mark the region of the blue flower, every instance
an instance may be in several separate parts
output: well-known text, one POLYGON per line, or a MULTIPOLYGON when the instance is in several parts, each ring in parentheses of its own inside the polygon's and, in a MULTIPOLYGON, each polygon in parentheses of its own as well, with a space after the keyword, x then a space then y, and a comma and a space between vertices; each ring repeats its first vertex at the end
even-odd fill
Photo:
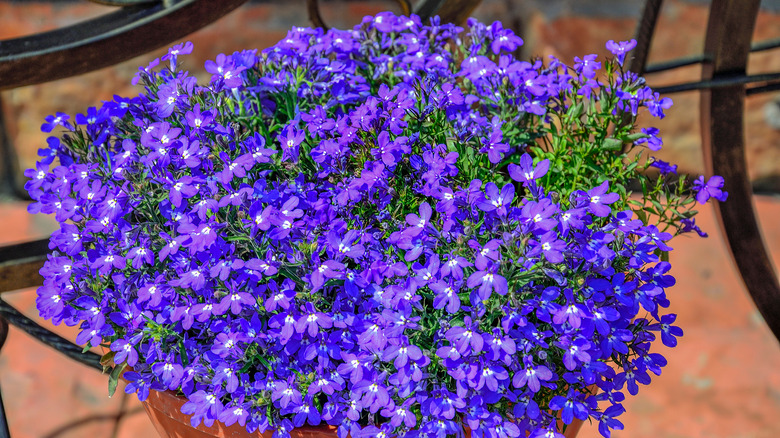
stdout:
POLYGON ((723 178, 717 175, 712 177, 705 182, 704 176, 700 176, 694 181, 692 189, 696 194, 696 200, 701 204, 705 204, 711 197, 721 202, 725 202, 729 194, 721 189, 725 182, 723 178))
POLYGON ((248 402, 237 402, 233 404, 225 406, 218 417, 219 421, 225 424, 225 426, 230 426, 236 423, 242 426, 245 426, 250 414, 251 404, 248 402))
POLYGON ((631 120, 609 134, 616 139, 635 139, 617 147, 597 135, 616 113, 645 111, 660 119, 671 103, 621 67, 633 42, 608 44, 615 57, 599 63, 595 54, 576 59, 572 68, 558 59, 521 61, 511 54, 523 41, 498 22, 487 26, 470 19, 468 28, 385 13, 367 19, 350 31, 293 28, 281 42, 263 51, 241 51, 206 62, 211 79, 203 85, 181 68, 179 56, 192 52, 191 42, 178 45, 137 73, 143 88, 138 97, 117 97, 76 117, 77 130, 62 112, 46 118, 43 131, 65 128, 39 152, 40 162, 26 173, 32 213, 54 214, 60 229, 53 233, 36 303, 42 316, 80 328, 76 340, 87 345, 109 345, 116 363, 130 365, 127 390, 145 399, 151 390, 178 390, 187 400, 182 410, 194 424, 233 424, 287 438, 295 428, 324 421, 337 427, 338 436, 445 437, 462 433, 464 422, 476 437, 558 436, 556 409, 565 423, 588 417, 598 421, 603 435, 620 426, 624 385, 633 395, 666 365, 653 340, 673 347, 682 333, 673 316, 658 313, 670 304, 665 291, 675 283, 661 257, 673 235, 698 230, 690 206, 693 198, 726 200, 722 179, 681 184, 667 177, 676 167, 632 152, 662 147, 660 132, 631 120), (631 199, 626 190, 636 180, 645 188, 641 202, 631 199), (663 174, 656 182, 643 172, 652 166, 663 174), (593 398, 584 393, 595 382, 603 392, 593 398))
POLYGON ((50 132, 57 126, 61 126, 68 130, 72 130, 74 129, 68 120, 71 119, 69 115, 61 112, 57 112, 56 115, 50 115, 45 118, 46 122, 41 127, 41 132, 50 132))
POLYGON ((520 388, 527 385, 529 389, 535 393, 541 389, 541 382, 551 380, 553 377, 553 373, 544 365, 538 365, 534 366, 531 362, 526 363, 525 367, 514 374, 513 379, 513 387, 520 388))
POLYGON ((660 317, 659 322, 648 326, 648 330, 660 330, 663 344, 669 347, 675 347, 677 344, 677 337, 683 336, 683 330, 679 327, 672 325, 675 321, 677 316, 676 314, 668 314, 660 317))
POLYGON ((470 289, 479 286, 477 294, 481 300, 485 300, 489 299, 490 295, 494 292, 500 295, 505 295, 508 291, 508 286, 506 278, 497 273, 497 267, 495 263, 490 263, 484 269, 476 271, 470 275, 467 281, 467 285, 470 289))
POLYGON ((608 205, 614 203, 620 199, 620 196, 616 193, 607 193, 609 182, 605 181, 598 186, 587 191, 587 198, 588 202, 587 206, 593 214, 599 217, 607 217, 611 211, 608 205))
POLYGON ((170 64, 170 71, 176 71, 177 67, 177 60, 179 55, 191 54, 194 48, 193 43, 189 41, 182 43, 180 43, 168 49, 167 53, 160 58, 164 61, 168 60, 170 64))
POLYGON ((199 390, 189 396, 187 401, 181 408, 182 412, 188 415, 192 415, 191 420, 192 427, 197 427, 201 420, 207 426, 211 426, 221 413, 224 407, 218 395, 214 393, 210 393, 204 390, 199 390))
POLYGON ((215 61, 208 60, 205 64, 205 70, 212 74, 211 82, 215 84, 217 89, 224 87, 230 89, 236 88, 242 85, 243 81, 240 73, 246 69, 244 66, 236 66, 232 57, 228 57, 223 54, 219 54, 215 61))
POLYGON ((606 47, 616 58, 618 64, 623 65, 627 52, 635 48, 637 44, 636 40, 632 39, 628 41, 621 41, 616 43, 614 40, 610 40, 606 43, 606 47))

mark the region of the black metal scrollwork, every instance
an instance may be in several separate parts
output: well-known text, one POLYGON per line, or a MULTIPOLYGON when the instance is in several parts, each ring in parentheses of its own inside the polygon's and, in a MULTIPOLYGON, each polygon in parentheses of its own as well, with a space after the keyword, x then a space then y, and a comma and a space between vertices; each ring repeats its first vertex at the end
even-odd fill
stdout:
MULTIPOLYGON (((647 74, 695 64, 703 64, 701 81, 657 88, 666 93, 701 89, 702 136, 708 172, 724 176, 731 195, 727 203, 717 207, 722 231, 727 238, 732 255, 750 294, 775 336, 780 340, 780 284, 762 238, 751 203, 752 192, 746 169, 743 118, 744 100, 746 95, 780 89, 780 74, 746 75, 748 53, 780 47, 780 38, 749 45, 759 6, 759 0, 712 0, 704 54, 647 66, 650 46, 663 0, 647 0, 637 33, 638 44, 630 68, 636 73, 647 74)), ((247 0, 89 0, 97 3, 122 7, 116 11, 69 27, 0 42, 0 90, 45 82, 80 74, 115 64, 166 45, 207 25, 243 4, 247 0)), ((0 247, 0 293, 41 284, 41 278, 37 273, 48 253, 48 239, 0 247)), ((96 368, 100 368, 98 355, 81 355, 81 348, 41 327, 0 299, 0 349, 7 335, 8 321, 72 358, 96 368)), ((408 0, 398 0, 402 14, 409 14, 412 10, 424 19, 438 14, 444 22, 462 23, 473 11, 481 0, 421 0, 413 10, 408 0)), ((0 176, 9 176, 9 162, 15 158, 9 140, 2 137, 4 129, 0 118, 0 157, 4 163, 0 176)), ((305 0, 310 19, 316 26, 327 28, 321 17, 317 0, 305 0)), ((0 438, 9 436, 0 397, 0 438)))
POLYGON ((630 69, 635 73, 644 74, 663 71, 702 63, 702 76, 700 81, 655 88, 661 94, 701 89, 700 111, 701 115, 702 145, 708 174, 722 175, 726 182, 725 188, 730 194, 728 201, 722 204, 716 203, 715 207, 722 234, 726 237, 732 258, 751 297, 776 338, 780 341, 780 283, 771 258, 762 237, 752 202, 753 191, 748 175, 745 155, 744 104, 746 96, 780 89, 780 73, 746 75, 749 53, 780 48, 780 38, 750 44, 760 5, 760 0, 712 0, 705 39, 704 54, 677 59, 654 65, 647 66, 647 57, 663 0, 648 0, 636 36, 638 43, 630 69))

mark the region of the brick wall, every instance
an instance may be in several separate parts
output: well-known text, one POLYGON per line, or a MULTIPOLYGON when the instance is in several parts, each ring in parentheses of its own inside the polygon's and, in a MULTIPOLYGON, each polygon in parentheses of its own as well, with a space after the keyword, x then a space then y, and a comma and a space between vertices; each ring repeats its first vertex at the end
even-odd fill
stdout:
MULTIPOLYGON (((640 13, 643 0, 484 0, 474 15, 485 23, 500 20, 516 29, 525 40, 524 56, 543 56, 554 54, 570 61, 573 56, 591 53, 605 54, 604 41, 611 39, 627 39, 633 35, 636 18, 640 13)), ((138 92, 129 83, 137 68, 165 52, 163 48, 155 52, 106 69, 69 79, 3 92, 2 98, 12 140, 17 148, 22 169, 33 165, 37 149, 45 144, 45 135, 38 131, 44 117, 57 111, 75 114, 114 94, 126 95, 138 92)), ((202 73, 202 63, 220 53, 255 47, 267 47, 280 39, 290 27, 308 25, 304 1, 267 0, 262 2, 251 2, 190 37, 196 48, 185 64, 192 70, 202 73)), ((86 2, 0 1, 0 40, 64 26, 103 13, 111 8, 86 2)), ((780 191, 780 133, 767 122, 768 117, 780 124, 780 108, 772 102, 778 95, 769 93, 749 98, 746 113, 750 177, 780 191)), ((651 54, 651 62, 701 52, 707 13, 706 5, 699 1, 667 0, 651 54)), ((675 105, 660 124, 667 147, 659 157, 680 164, 683 170, 700 173, 703 169, 698 126, 698 96, 696 92, 672 95, 675 105)), ((398 10, 394 1, 342 1, 330 0, 320 5, 325 21, 335 27, 351 27, 364 16, 384 10, 398 10)), ((753 41, 780 36, 780 0, 764 2, 753 41)), ((749 73, 780 71, 780 53, 762 52, 751 57, 749 73)), ((650 77, 650 83, 659 85, 698 79, 699 70, 695 67, 650 77)))

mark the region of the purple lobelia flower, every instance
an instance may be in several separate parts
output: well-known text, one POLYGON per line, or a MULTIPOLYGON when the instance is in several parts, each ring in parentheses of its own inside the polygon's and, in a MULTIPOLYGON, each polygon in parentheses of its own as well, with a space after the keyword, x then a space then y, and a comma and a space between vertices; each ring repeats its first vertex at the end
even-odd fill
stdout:
POLYGON ((461 305, 461 302, 455 285, 442 281, 440 281, 433 284, 429 285, 430 288, 436 295, 433 302, 434 308, 438 309, 441 308, 445 308, 450 313, 454 313, 458 311, 461 305))
POLYGON ((503 142, 503 136, 500 129, 494 129, 487 140, 485 148, 487 153, 488 159, 491 163, 496 164, 500 162, 505 154, 510 150, 509 145, 503 142))
POLYGON ((498 54, 503 51, 512 52, 522 45, 523 41, 520 37, 516 36, 512 30, 504 28, 500 22, 496 21, 488 28, 489 35, 492 40, 491 44, 491 50, 494 54, 498 54))
POLYGON ((541 382, 551 380, 553 377, 553 373, 544 365, 534 365, 530 360, 525 362, 523 369, 513 375, 513 387, 520 388, 527 385, 529 389, 535 393, 539 391, 541 387, 541 382))
POLYGON ((575 417, 581 420, 585 420, 588 416, 588 409, 585 404, 578 400, 577 394, 573 389, 569 388, 566 396, 555 396, 550 402, 550 408, 552 409, 561 411, 561 420, 566 424, 571 424, 571 423, 575 417))
POLYGON ((343 258, 344 256, 352 258, 357 258, 363 255, 365 251, 365 247, 355 241, 358 236, 356 231, 350 229, 344 236, 340 238, 337 233, 333 232, 329 233, 327 237, 328 245, 329 249, 333 252, 334 257, 343 258))
POLYGON ((345 265, 334 260, 327 260, 317 265, 316 265, 310 276, 310 280, 312 285, 313 290, 317 290, 322 287, 327 279, 334 278, 340 278, 343 274, 343 270, 345 269, 345 265))
POLYGON ((614 40, 609 40, 606 44, 606 48, 616 57, 618 64, 623 65, 627 53, 637 46, 637 41, 633 39, 628 41, 621 41, 616 43, 614 40))
POLYGON ((486 183, 484 199, 478 203, 478 207, 484 211, 494 211, 500 216, 506 216, 507 212, 507 207, 511 205, 514 197, 514 186, 510 184, 505 185, 500 191, 496 185, 492 183, 486 183))
POLYGON ((530 240, 530 249, 525 256, 531 257, 543 254, 546 260, 555 263, 561 263, 564 259, 563 252, 566 248, 566 242, 558 238, 556 231, 549 231, 542 235, 541 235, 538 241, 534 240, 530 240))
POLYGON ((404 233, 410 236, 415 236, 421 233, 430 222, 432 211, 431 207, 427 203, 423 202, 419 208, 419 215, 414 213, 409 213, 406 217, 406 222, 410 227, 405 230, 404 233))
POLYGON ((595 72, 601 68, 601 62, 596 61, 597 55, 593 54, 589 54, 584 56, 581 58, 575 56, 574 68, 577 73, 583 75, 585 78, 592 79, 595 77, 595 72))
POLYGON ((658 323, 648 326, 648 330, 660 330, 663 344, 669 347, 675 347, 677 344, 677 337, 683 336, 683 330, 677 326, 671 325, 675 322, 677 315, 673 314, 668 314, 661 317, 658 323))
POLYGON ((471 267, 474 264, 463 257, 449 254, 446 260, 443 263, 440 269, 443 276, 450 276, 457 281, 464 279, 464 269, 471 267))
POLYGON ((278 136, 278 141, 282 144, 283 158, 293 162, 298 162, 299 150, 301 144, 305 138, 305 132, 296 128, 294 125, 287 125, 278 136))
POLYGON ((138 361, 138 354, 133 344, 124 339, 118 339, 111 344, 111 350, 115 352, 114 361, 119 364, 124 363, 132 367, 135 366, 138 361))
POLYGON ((242 426, 245 426, 250 415, 251 409, 251 404, 247 402, 237 402, 233 404, 225 406, 220 414, 219 413, 218 419, 227 426, 230 426, 236 423, 242 426))
POLYGON ((317 311, 311 303, 306 303, 304 309, 301 309, 301 314, 296 323, 296 331, 300 333, 307 332, 309 336, 316 336, 320 328, 326 329, 332 327, 332 318, 326 314, 317 311))
POLYGON ((46 122, 41 127, 41 132, 52 132, 56 126, 60 126, 64 128, 69 130, 73 130, 73 126, 69 123, 70 116, 67 114, 61 112, 57 112, 56 115, 50 116, 45 117, 46 122))
POLYGON ((476 271, 470 275, 467 281, 467 286, 471 288, 479 287, 478 288, 477 294, 481 300, 487 300, 493 292, 504 296, 508 290, 507 282, 505 278, 497 273, 496 274, 497 268, 494 263, 488 263, 485 269, 476 271))
POLYGON ((174 389, 179 387, 184 371, 183 367, 178 363, 173 355, 169 354, 164 361, 157 362, 152 367, 152 371, 159 376, 162 383, 169 389, 174 389))
POLYGON ((549 160, 546 159, 541 161, 534 167, 532 157, 528 154, 522 154, 519 165, 513 163, 509 165, 508 169, 510 177, 514 180, 526 184, 542 177, 549 171, 549 160))
POLYGON ((212 74, 212 83, 216 83, 218 88, 220 86, 231 89, 239 87, 243 82, 240 73, 246 68, 242 66, 236 66, 231 57, 221 54, 217 56, 215 61, 208 60, 205 64, 205 70, 212 74))
POLYGON ((188 42, 181 43, 169 48, 167 53, 161 57, 161 61, 169 61, 171 71, 176 71, 177 67, 177 60, 179 55, 191 54, 194 48, 193 42, 186 41, 188 42))
POLYGON ((724 179, 718 175, 712 177, 705 182, 704 176, 700 176, 694 181, 692 190, 697 193, 696 196, 696 200, 701 204, 705 204, 711 197, 721 202, 725 202, 728 196, 728 193, 722 190, 724 183, 724 179))
POLYGON ((604 180, 600 185, 589 190, 583 196, 586 200, 588 209, 595 215, 599 217, 606 217, 610 214, 611 210, 608 205, 612 204, 619 200, 620 196, 616 193, 606 193, 609 189, 609 182, 604 180))

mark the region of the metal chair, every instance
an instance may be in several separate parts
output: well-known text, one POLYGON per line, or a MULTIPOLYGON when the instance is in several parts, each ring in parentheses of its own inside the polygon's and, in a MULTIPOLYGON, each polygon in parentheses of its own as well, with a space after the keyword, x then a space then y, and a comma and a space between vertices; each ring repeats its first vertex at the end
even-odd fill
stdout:
MULTIPOLYGON (((752 188, 747 174, 743 117, 745 96, 780 89, 780 73, 747 76, 746 69, 749 53, 780 47, 780 39, 751 44, 751 38, 759 9, 760 0, 713 0, 706 32, 704 54, 653 65, 647 65, 648 54, 663 0, 647 0, 636 34, 638 42, 630 66, 631 71, 644 75, 696 64, 702 64, 701 81, 656 88, 662 94, 694 90, 701 90, 702 142, 708 174, 724 175, 730 196, 728 202, 716 206, 718 219, 735 263, 752 298, 776 338, 780 339, 780 283, 761 236, 752 203, 752 188)), ((100 3, 122 6, 117 11, 67 28, 1 42, 0 47, 0 90, 18 87, 76 75, 120 62, 170 43, 212 22, 243 4, 247 0, 227 0, 216 2, 205 0, 156 1, 152 0, 94 0, 100 3)), ((48 238, 0 248, 0 349, 5 341, 9 322, 70 357, 93 368, 102 369, 98 355, 92 353, 82 354, 82 349, 37 324, 3 301, 1 293, 39 285, 43 282, 38 273, 48 253, 48 238)), ((444 22, 464 22, 481 0, 421 0, 413 10, 424 18, 439 14, 444 22)), ((8 184, 15 180, 14 155, 7 138, 0 137, 0 151, 6 167, 0 170, 0 179, 8 184)), ((307 11, 314 24, 325 27, 316 0, 307 0, 307 11)), ((9 436, 0 397, 0 438, 9 436)), ((407 0, 398 0, 403 13, 408 13, 412 7, 407 0)), ((0 112, 0 136, 4 136, 5 126, 0 112)), ((22 191, 14 187, 17 197, 24 199, 22 191)))
POLYGON ((694 90, 700 90, 701 136, 707 173, 721 175, 726 179, 725 189, 730 193, 728 202, 716 205, 716 213, 722 234, 726 237, 732 258, 739 271, 747 289, 764 319, 776 338, 780 341, 780 283, 771 258, 763 241, 752 203, 753 190, 747 172, 745 149, 744 118, 745 97, 754 94, 780 90, 780 73, 753 75, 746 75, 749 53, 780 48, 780 39, 750 43, 759 10, 760 0, 712 0, 705 38, 704 53, 697 56, 670 61, 654 65, 647 65, 648 53, 663 0, 648 0, 638 27, 636 38, 638 42, 630 68, 634 72, 645 75, 696 64, 702 64, 701 81, 656 88, 662 94, 694 90))

